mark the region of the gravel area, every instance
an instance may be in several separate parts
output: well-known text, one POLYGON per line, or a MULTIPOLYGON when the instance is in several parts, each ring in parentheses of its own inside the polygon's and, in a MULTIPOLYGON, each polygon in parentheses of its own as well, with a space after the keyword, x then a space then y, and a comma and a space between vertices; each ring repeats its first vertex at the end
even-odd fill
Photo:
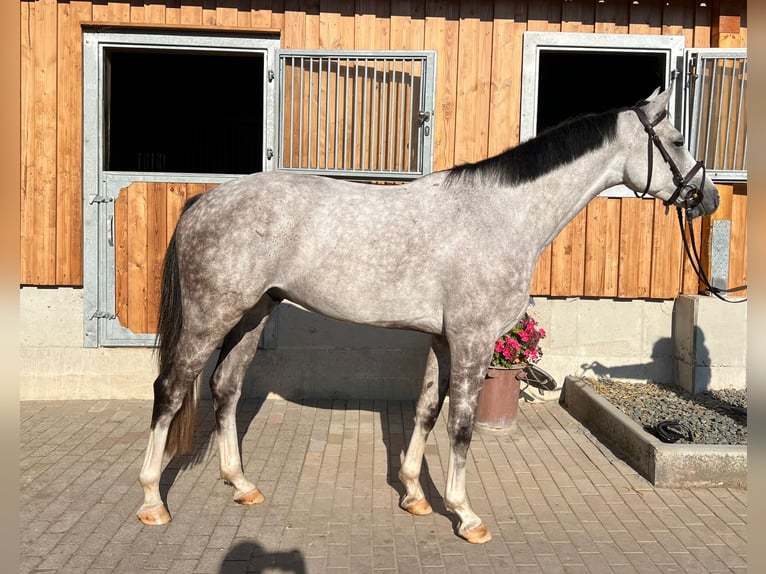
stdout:
POLYGON ((686 437, 677 439, 678 444, 685 443, 743 445, 747 444, 747 407, 746 390, 729 389, 699 393, 692 395, 673 385, 666 385, 655 383, 634 383, 605 378, 584 378, 587 382, 599 393, 651 433, 656 435, 656 425, 664 421, 674 421, 680 423, 693 434, 691 442, 686 437))

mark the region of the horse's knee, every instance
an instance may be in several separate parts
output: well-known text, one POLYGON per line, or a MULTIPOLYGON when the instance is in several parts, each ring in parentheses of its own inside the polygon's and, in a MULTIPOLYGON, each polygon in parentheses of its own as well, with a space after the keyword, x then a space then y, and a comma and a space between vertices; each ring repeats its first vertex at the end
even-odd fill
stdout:
POLYGON ((426 433, 430 433, 434 426, 440 412, 440 407, 438 403, 425 406, 418 409, 416 420, 416 423, 421 425, 423 429, 426 433))
POLYGON ((453 452, 458 456, 458 460, 465 460, 471 443, 473 431, 473 423, 461 422, 452 427, 450 432, 453 452))

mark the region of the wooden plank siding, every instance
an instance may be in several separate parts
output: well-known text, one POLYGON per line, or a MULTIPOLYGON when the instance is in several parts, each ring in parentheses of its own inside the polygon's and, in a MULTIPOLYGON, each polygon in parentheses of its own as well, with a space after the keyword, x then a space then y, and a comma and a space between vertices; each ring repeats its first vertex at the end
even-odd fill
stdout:
POLYGON ((136 182, 122 189, 114 204, 114 221, 116 314, 121 324, 136 333, 155 333, 159 308, 161 278, 164 254, 186 200, 216 185, 215 184, 161 183, 136 182))
MULTIPOLYGON (((746 43, 746 28, 741 27, 737 39, 719 24, 718 3, 611 0, 599 3, 593 0, 544 1, 528 0, 195 0, 112 1, 108 0, 23 0, 21 13, 22 135, 21 242, 21 283, 35 285, 82 285, 82 23, 148 24, 170 28, 243 29, 278 32, 282 48, 320 49, 424 49, 437 51, 436 111, 432 122, 435 171, 494 155, 519 142, 522 40, 525 30, 600 33, 683 34, 689 47, 707 47, 720 41, 746 43)), ((567 226, 540 258, 531 288, 536 295, 635 298, 673 298, 680 292, 697 293, 699 284, 684 256, 674 214, 665 215, 660 201, 629 198, 597 198, 567 226)), ((166 240, 186 196, 199 191, 183 184, 134 184, 116 203, 118 259, 118 316, 138 332, 152 327, 156 301, 156 278, 166 240), (145 293, 130 287, 137 280, 145 280, 145 293)), ((732 223, 730 282, 738 284, 746 280, 746 241, 747 185, 738 185, 729 200, 732 223)), ((738 9, 743 27, 746 21, 746 1, 726 1, 727 23, 738 9)), ((335 149, 325 160, 333 162, 335 149)), ((697 225, 698 242, 704 238, 697 225)))

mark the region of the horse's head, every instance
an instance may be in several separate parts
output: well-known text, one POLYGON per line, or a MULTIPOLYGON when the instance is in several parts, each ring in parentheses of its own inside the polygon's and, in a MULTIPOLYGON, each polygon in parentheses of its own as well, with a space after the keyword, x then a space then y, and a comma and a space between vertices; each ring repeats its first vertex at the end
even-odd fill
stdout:
POLYGON ((712 214, 719 205, 719 195, 714 183, 708 178, 703 164, 696 161, 685 145, 683 136, 667 117, 667 106, 671 93, 670 89, 660 93, 658 88, 652 95, 626 112, 630 120, 638 123, 637 139, 631 146, 629 157, 625 164, 624 183, 637 194, 649 194, 661 199, 668 205, 675 205, 684 208, 689 218, 712 214))

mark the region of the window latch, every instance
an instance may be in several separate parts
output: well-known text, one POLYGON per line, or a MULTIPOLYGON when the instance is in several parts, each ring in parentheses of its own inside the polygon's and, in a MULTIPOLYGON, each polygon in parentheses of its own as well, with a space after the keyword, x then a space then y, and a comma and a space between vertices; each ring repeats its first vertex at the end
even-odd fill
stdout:
POLYGON ((421 110, 418 114, 418 122, 420 126, 424 127, 424 135, 429 137, 430 133, 430 126, 424 124, 430 121, 431 116, 431 112, 426 110, 421 110))

